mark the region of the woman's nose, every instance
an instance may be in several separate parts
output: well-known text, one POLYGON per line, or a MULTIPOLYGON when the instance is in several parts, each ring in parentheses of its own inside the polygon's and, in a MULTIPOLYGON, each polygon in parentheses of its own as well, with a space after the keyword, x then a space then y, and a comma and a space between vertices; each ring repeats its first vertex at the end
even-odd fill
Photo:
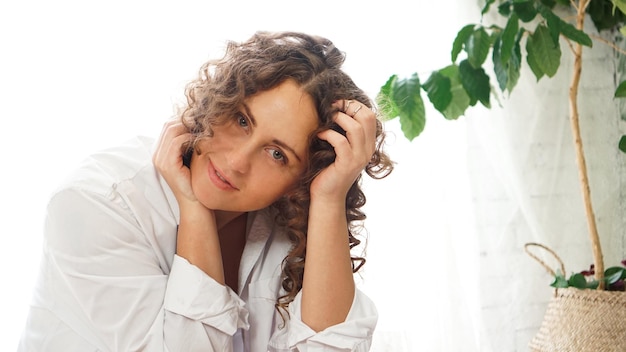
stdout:
POLYGON ((228 164, 232 171, 244 174, 248 172, 250 168, 251 162, 251 154, 246 145, 239 145, 232 148, 227 156, 227 160, 228 164))

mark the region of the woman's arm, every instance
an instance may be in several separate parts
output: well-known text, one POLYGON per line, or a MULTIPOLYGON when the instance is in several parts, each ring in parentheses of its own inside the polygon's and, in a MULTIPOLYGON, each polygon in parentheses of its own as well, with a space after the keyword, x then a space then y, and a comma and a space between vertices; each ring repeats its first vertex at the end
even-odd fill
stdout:
POLYGON ((316 197, 311 200, 308 231, 307 252, 302 293, 302 320, 314 330, 318 332, 330 326, 335 325, 344 321, 349 311, 353 301, 355 287, 350 256, 347 226, 345 214, 345 197, 339 200, 316 197))
MULTIPOLYGON (((353 101, 348 111, 338 112, 334 120, 347 132, 345 137, 332 129, 320 133, 319 138, 326 140, 334 147, 336 155, 335 162, 317 176, 311 186, 311 199, 307 240, 307 252, 302 291, 302 321, 314 330, 319 332, 331 326, 345 321, 354 299, 355 290, 350 253, 345 203, 348 190, 370 160, 375 149, 376 133, 376 115, 361 103, 353 101)), ((339 108, 343 108, 346 104, 342 101, 335 104, 339 108)))
POLYGON ((178 228, 178 232, 176 246, 176 253, 180 256, 199 268, 216 281, 224 286, 225 280, 220 244, 213 212, 201 206, 187 205, 186 208, 183 204, 180 211, 180 223, 178 228))
POLYGON ((164 125, 157 149, 154 154, 153 161, 157 169, 167 182, 174 194, 179 205, 180 217, 176 247, 176 253, 203 271, 219 283, 225 284, 224 270, 216 221, 214 211, 203 206, 196 198, 191 187, 189 168, 183 164, 181 146, 190 140, 191 135, 180 121, 169 121, 164 125))

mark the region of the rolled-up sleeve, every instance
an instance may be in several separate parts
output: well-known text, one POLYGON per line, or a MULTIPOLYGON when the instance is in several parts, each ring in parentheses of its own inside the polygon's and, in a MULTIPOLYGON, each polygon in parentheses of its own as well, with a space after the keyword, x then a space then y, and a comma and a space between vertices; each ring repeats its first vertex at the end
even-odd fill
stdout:
POLYGON ((301 321, 301 291, 289 306, 289 318, 284 327, 276 332, 269 343, 269 350, 273 352, 296 351, 302 352, 333 351, 347 351, 364 352, 369 351, 377 322, 378 314, 374 304, 364 293, 357 289, 351 308, 344 322, 330 327, 317 333, 301 321))
MULTIPOLYGON (((248 313, 245 304, 233 290, 217 282, 197 267, 191 264, 185 259, 176 255, 174 259, 165 295, 164 306, 166 317, 166 330, 173 331, 186 319, 201 322, 214 350, 219 351, 228 350, 233 336, 238 328, 249 328, 248 313)), ((180 346, 185 346, 185 350, 189 350, 191 341, 185 341, 189 336, 183 334, 172 336, 172 341, 166 341, 168 345, 172 343, 177 349, 170 348, 170 350, 179 350, 180 346)), ((193 331, 187 332, 193 335, 193 331)))

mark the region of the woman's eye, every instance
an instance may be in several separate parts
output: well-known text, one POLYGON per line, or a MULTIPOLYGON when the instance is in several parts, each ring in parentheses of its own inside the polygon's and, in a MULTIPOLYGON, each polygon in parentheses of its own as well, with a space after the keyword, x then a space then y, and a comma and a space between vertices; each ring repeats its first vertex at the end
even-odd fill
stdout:
POLYGON ((274 160, 286 163, 286 159, 282 152, 280 150, 274 149, 270 149, 269 152, 271 156, 274 160))
POLYGON ((238 114, 237 119, 238 124, 243 127, 248 127, 248 122, 245 116, 241 114, 238 114))

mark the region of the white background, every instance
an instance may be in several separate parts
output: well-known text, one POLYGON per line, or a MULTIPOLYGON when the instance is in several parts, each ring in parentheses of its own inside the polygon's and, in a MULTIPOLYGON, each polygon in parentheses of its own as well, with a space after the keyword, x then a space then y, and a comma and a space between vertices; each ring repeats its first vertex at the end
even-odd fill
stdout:
MULTIPOLYGON (((4 1, 0 6, 0 159, 2 166, 0 177, 0 230, 3 253, 0 257, 2 271, 0 351, 14 350, 23 327, 41 250, 41 232, 45 206, 50 193, 63 177, 85 156, 98 149, 114 145, 137 134, 157 136, 163 122, 175 114, 175 106, 183 97, 183 87, 207 58, 219 54, 226 39, 244 40, 257 30, 298 30, 326 36, 347 54, 346 71, 373 97, 391 74, 407 76, 418 70, 423 79, 447 60, 459 20, 455 0, 405 2, 400 0, 372 1, 321 1, 305 2, 283 1, 129 1, 115 0, 103 2, 59 0, 4 1)), ((377 302, 381 315, 378 330, 403 333, 409 341, 413 332, 427 333, 436 327, 415 317, 435 308, 427 301, 418 302, 418 307, 405 307, 405 298, 418 286, 433 290, 424 280, 433 274, 427 266, 447 254, 430 251, 429 230, 412 231, 445 220, 445 214, 463 206, 462 202, 451 200, 453 189, 431 186, 453 180, 464 164, 453 161, 464 138, 462 121, 449 122, 429 111, 430 117, 424 134, 410 144, 402 135, 395 120, 387 124, 390 131, 389 151, 398 163, 396 171, 386 180, 366 184, 369 237, 368 261, 363 274, 363 289, 377 302)), ((461 215, 450 227, 461 226, 464 220, 461 215)))

